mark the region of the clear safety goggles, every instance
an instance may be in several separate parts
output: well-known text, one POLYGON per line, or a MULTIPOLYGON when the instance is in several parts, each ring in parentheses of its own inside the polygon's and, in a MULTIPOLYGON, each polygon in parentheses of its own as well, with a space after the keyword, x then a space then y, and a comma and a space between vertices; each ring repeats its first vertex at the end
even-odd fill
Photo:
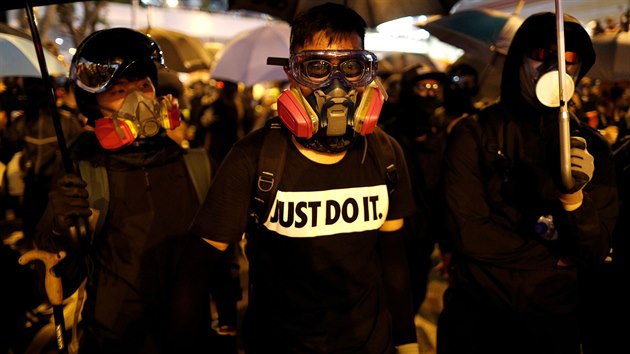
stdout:
POLYGON ((378 65, 378 61, 376 55, 371 52, 363 50, 330 50, 316 51, 306 50, 293 55, 290 59, 274 58, 268 58, 267 64, 288 66, 291 76, 301 85, 306 86, 312 89, 316 89, 329 86, 334 79, 338 79, 350 87, 359 87, 366 86, 373 81, 377 71, 378 65))

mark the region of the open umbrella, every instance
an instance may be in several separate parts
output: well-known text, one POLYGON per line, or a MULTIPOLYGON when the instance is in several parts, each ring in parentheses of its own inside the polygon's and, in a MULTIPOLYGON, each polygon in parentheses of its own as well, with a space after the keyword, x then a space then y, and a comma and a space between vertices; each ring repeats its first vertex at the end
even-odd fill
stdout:
POLYGON ((394 52, 387 55, 383 58, 379 58, 378 65, 378 73, 380 77, 398 74, 402 74, 414 65, 421 64, 437 71, 438 69, 436 65, 428 55, 417 53, 394 52))
POLYGON ((311 7, 328 2, 343 4, 353 9, 365 19, 369 27, 375 27, 384 22, 407 16, 442 14, 447 14, 457 0, 306 0, 282 1, 238 0, 231 0, 229 3, 229 10, 248 10, 255 11, 267 14, 289 22, 292 20, 295 15, 311 7))
POLYGON ((613 82, 630 80, 630 65, 628 61, 630 57, 630 32, 621 32, 613 34, 601 34, 593 36, 592 40, 596 56, 596 60, 593 66, 588 73, 588 76, 594 79, 613 82))
POLYGON ((212 78, 244 83, 247 87, 257 83, 269 81, 279 81, 287 79, 282 66, 266 65, 267 57, 289 57, 289 46, 290 26, 285 22, 273 22, 265 26, 241 33, 230 41, 217 53, 216 60, 210 74, 212 78))
MULTIPOLYGON (((32 40, 20 36, 4 33, 0 33, 0 76, 5 77, 15 76, 26 77, 42 77, 37 56, 32 40)), ((49 51, 44 49, 44 55, 49 74, 54 75, 65 75, 67 70, 61 62, 49 51)))
POLYGON ((200 70, 209 70, 213 59, 207 53, 201 40, 183 33, 178 32, 161 28, 151 28, 153 27, 139 30, 140 32, 145 33, 155 40, 159 45, 163 52, 165 63, 167 67, 175 71, 187 73, 200 70))
POLYGON ((432 16, 426 21, 418 24, 419 27, 423 28, 443 42, 453 45, 476 57, 485 62, 489 63, 496 59, 498 54, 506 55, 513 36, 523 21, 520 17, 501 11, 489 9, 475 9, 456 12, 446 16, 432 16))

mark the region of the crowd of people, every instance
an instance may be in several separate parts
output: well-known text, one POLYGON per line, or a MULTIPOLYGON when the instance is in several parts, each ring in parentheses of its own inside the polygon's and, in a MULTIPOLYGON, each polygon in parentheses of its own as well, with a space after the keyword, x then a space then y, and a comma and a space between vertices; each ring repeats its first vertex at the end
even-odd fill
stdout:
MULTIPOLYGON (((627 277, 628 185, 630 114, 630 85, 592 80, 587 73, 597 59, 588 33, 575 17, 565 14, 566 69, 577 89, 568 104, 570 132, 569 147, 560 146, 559 105, 549 104, 549 90, 538 86, 540 77, 558 74, 554 13, 531 14, 515 34, 503 66, 500 98, 490 101, 480 96, 481 74, 467 63, 455 63, 443 71, 420 62, 408 66, 394 80, 379 73, 377 56, 364 49, 366 21, 346 6, 328 3, 308 9, 292 20, 289 58, 279 63, 287 74, 286 90, 255 103, 241 84, 222 80, 184 84, 166 68, 159 46, 148 37, 127 27, 94 31, 77 48, 67 77, 55 81, 60 117, 73 168, 69 171, 60 154, 42 79, 3 79, 0 103, 0 220, 3 230, 2 269, 12 303, 1 310, 0 353, 24 353, 49 317, 43 268, 18 266, 19 255, 35 250, 64 255, 53 271, 62 282, 64 299, 73 299, 81 321, 69 321, 66 336, 83 353, 318 353, 420 353, 414 319, 426 297, 430 273, 437 271, 448 283, 437 327, 437 353, 592 354, 615 353, 623 342, 622 328, 615 325, 630 313, 621 279, 627 277), (565 148, 570 156, 569 176, 563 175, 560 156, 565 148), (240 256, 247 258, 247 287, 241 287, 240 256), (247 300, 244 319, 236 313, 245 293, 247 300), (441 260, 436 266, 433 258, 437 249, 441 260)), ((55 347, 52 335, 43 346, 55 347)))

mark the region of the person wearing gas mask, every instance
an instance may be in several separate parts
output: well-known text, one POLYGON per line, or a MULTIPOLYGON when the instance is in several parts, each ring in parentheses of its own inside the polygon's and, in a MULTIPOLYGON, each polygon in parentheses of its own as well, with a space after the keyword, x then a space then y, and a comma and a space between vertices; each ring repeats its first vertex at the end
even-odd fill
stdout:
POLYGON ((63 250, 68 254, 54 270, 62 277, 65 296, 71 295, 87 275, 85 286, 86 300, 82 313, 80 353, 165 353, 186 352, 188 346, 202 348, 210 344, 210 298, 197 309, 207 315, 193 332, 181 333, 170 317, 178 304, 173 299, 173 290, 180 277, 192 277, 201 284, 206 284, 192 269, 196 266, 194 257, 181 255, 188 245, 187 230, 203 199, 211 180, 210 165, 205 150, 185 150, 166 134, 180 125, 180 114, 177 100, 170 95, 156 97, 157 67, 164 67, 162 52, 157 43, 145 35, 128 28, 114 28, 94 32, 79 45, 71 63, 70 74, 78 107, 93 130, 85 131, 69 149, 75 168, 74 172, 68 173, 60 166, 46 212, 38 224, 38 247, 52 251, 63 250))
POLYGON ((395 113, 388 121, 379 122, 381 127, 396 139, 403 149, 412 181, 413 193, 417 210, 404 221, 407 230, 406 247, 408 261, 410 268, 414 313, 419 310, 426 296, 430 272, 433 266, 432 256, 437 242, 445 227, 438 206, 440 194, 438 186, 444 141, 443 129, 434 123, 436 111, 442 106, 444 97, 444 87, 446 74, 424 64, 418 64, 411 67, 402 74, 400 86, 399 100, 396 106, 395 113))
POLYGON ((291 86, 278 99, 279 118, 272 118, 270 125, 252 132, 234 145, 219 168, 206 200, 191 229, 191 233, 200 237, 207 250, 206 262, 211 267, 214 259, 231 242, 240 240, 248 225, 250 213, 258 183, 257 166, 262 145, 276 122, 281 132, 274 136, 275 145, 287 145, 283 173, 273 177, 280 180, 277 192, 270 200, 271 212, 261 220, 256 229, 247 233, 247 252, 249 263, 249 294, 242 332, 245 353, 330 353, 335 352, 418 353, 403 242, 403 218, 413 211, 410 183, 401 149, 394 139, 378 130, 391 146, 398 178, 395 189, 389 194, 384 171, 371 152, 376 144, 377 120, 386 92, 375 79, 377 59, 374 54, 363 49, 366 23, 356 12, 342 5, 327 3, 302 12, 291 22, 290 59, 270 58, 270 63, 284 65, 291 86))
MULTIPOLYGON (((579 288, 588 272, 605 261, 610 249, 609 239, 618 214, 614 166, 609 146, 600 134, 574 116, 570 117, 570 183, 563 183, 560 160, 558 77, 559 77, 555 13, 546 12, 531 15, 521 25, 512 40, 503 69, 500 100, 484 109, 473 119, 462 119, 450 134, 445 154, 444 183, 453 253, 449 274, 450 284, 444 295, 444 307, 438 321, 437 354, 466 353, 497 353, 580 354, 580 329, 578 323, 578 305, 581 301, 579 288)), ((571 77, 570 83, 578 82, 594 63, 595 56, 591 40, 579 21, 565 13, 564 23, 566 74, 571 77)), ((572 97, 573 86, 563 97, 572 97)))

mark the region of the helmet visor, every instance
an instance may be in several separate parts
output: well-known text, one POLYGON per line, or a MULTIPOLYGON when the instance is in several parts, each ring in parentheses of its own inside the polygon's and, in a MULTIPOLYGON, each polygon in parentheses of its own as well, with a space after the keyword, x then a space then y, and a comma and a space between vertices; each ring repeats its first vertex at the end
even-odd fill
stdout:
POLYGON ((146 73, 152 72, 154 63, 164 66, 164 61, 161 50, 156 42, 148 40, 142 35, 146 42, 133 48, 125 48, 127 50, 119 55, 93 55, 79 56, 71 67, 70 77, 74 80, 77 86, 83 90, 90 93, 98 93, 102 92, 125 73, 129 72, 132 67, 134 71, 138 71, 144 64, 146 73))
POLYGON ((289 61, 289 71, 293 78, 300 84, 308 87, 312 89, 316 89, 329 86, 334 79, 338 79, 343 82, 346 86, 353 87, 367 86, 374 78, 377 71, 378 62, 375 54, 364 50, 351 50, 347 51, 303 51, 292 56, 289 61))
POLYGON ((108 85, 116 75, 115 74, 121 69, 122 59, 116 59, 107 63, 95 63, 81 57, 76 64, 75 73, 70 74, 75 78, 75 83, 82 89, 90 93, 98 93, 104 91, 108 85))

